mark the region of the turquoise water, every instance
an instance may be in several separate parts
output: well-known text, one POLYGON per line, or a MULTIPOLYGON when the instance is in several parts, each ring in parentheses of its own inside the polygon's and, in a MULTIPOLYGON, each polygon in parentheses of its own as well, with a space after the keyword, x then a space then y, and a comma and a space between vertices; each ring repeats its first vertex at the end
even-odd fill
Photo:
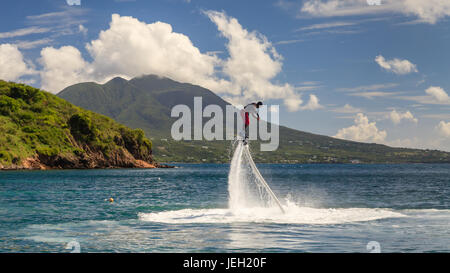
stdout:
POLYGON ((138 170, 109 170, 0 172, 0 252, 70 252, 65 247, 71 241, 78 242, 82 252, 332 252, 367 252, 367 244, 371 241, 378 242, 382 252, 450 252, 450 165, 439 164, 379 165, 281 165, 277 164, 257 165, 285 208, 286 215, 273 208, 261 208, 247 209, 237 213, 228 210, 228 177, 229 165, 198 165, 181 165, 176 169, 138 170), (105 200, 112 196, 116 202, 110 203, 105 200))

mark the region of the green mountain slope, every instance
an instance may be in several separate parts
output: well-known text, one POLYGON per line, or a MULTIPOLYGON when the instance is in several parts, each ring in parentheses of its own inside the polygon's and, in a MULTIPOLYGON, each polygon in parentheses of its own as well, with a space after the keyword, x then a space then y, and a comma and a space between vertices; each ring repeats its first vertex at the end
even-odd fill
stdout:
MULTIPOLYGON (((117 123, 111 118, 82 109, 54 95, 26 85, 11 83, 0 81, 0 169, 40 169, 63 168, 104 168, 127 167, 152 167, 157 166, 152 156, 152 143, 145 136, 143 131, 138 129, 134 130, 117 123)), ((86 91, 90 91, 95 85, 82 85, 87 88, 86 91)))
MULTIPOLYGON (((170 79, 150 75, 133 79, 129 81, 120 78, 116 78, 103 85, 92 83, 81 83, 66 88, 57 95, 79 106, 108 116, 133 128, 142 128, 147 134, 153 136, 152 140, 155 145, 155 155, 160 161, 169 162, 229 162, 230 141, 172 141, 170 135, 171 124, 176 120, 170 117, 171 108, 178 104, 193 105, 193 98, 200 95, 203 99, 203 105, 214 104, 219 105, 223 110, 228 103, 207 89, 193 85, 174 81, 170 79)), ((398 148, 393 148, 383 145, 354 142, 298 131, 280 125, 280 145, 278 150, 273 152, 259 152, 259 149, 253 149, 256 162, 282 162, 295 163, 318 162, 338 162, 347 163, 351 162, 378 163, 431 162, 450 162, 450 153, 436 151, 398 148)), ((252 145, 259 144, 252 141, 252 145)))

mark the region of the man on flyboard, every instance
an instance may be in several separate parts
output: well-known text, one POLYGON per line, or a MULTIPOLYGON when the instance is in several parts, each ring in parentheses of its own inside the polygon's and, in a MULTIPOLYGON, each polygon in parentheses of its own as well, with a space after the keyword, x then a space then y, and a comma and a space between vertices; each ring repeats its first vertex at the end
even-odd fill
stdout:
POLYGON ((249 129, 248 129, 250 122, 250 114, 256 119, 259 121, 260 117, 259 119, 258 108, 264 103, 260 102, 256 102, 258 103, 251 103, 245 106, 243 110, 241 110, 241 115, 244 120, 245 127, 244 128, 245 136, 243 141, 245 146, 246 145, 248 144, 248 139, 249 129))

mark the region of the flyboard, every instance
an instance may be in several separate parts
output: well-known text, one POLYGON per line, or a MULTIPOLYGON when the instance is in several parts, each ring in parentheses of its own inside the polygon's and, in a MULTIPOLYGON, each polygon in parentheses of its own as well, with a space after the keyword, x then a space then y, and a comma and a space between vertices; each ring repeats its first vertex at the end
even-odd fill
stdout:
POLYGON ((285 212, 280 202, 267 183, 259 171, 255 164, 253 160, 250 152, 248 143, 245 143, 243 150, 244 154, 246 157, 252 170, 256 176, 257 180, 265 189, 277 205, 282 212, 282 213, 286 213, 285 212))

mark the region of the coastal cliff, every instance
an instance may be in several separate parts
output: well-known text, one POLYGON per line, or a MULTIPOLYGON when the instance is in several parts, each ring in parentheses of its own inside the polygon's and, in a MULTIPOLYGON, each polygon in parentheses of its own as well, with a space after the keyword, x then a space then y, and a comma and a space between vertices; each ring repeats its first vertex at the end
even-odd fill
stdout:
POLYGON ((114 121, 110 118, 75 106, 70 103, 47 92, 26 85, 0 81, 0 170, 30 170, 53 169, 83 169, 106 168, 149 168, 168 167, 158 164, 154 159, 152 153, 152 142, 146 138, 143 131, 139 129, 131 129, 114 121))

